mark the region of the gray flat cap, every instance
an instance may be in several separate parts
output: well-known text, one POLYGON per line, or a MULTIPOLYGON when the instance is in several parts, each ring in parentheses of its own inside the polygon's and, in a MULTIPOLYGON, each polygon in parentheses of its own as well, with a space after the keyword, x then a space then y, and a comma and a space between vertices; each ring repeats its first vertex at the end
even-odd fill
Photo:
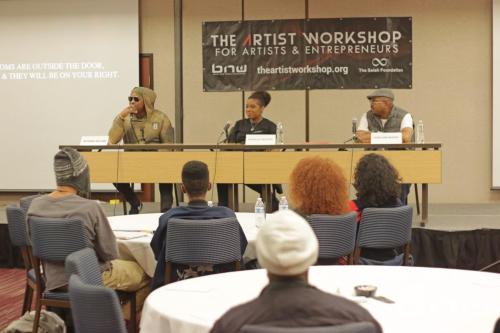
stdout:
POLYGON ((382 88, 383 89, 378 89, 373 92, 366 97, 369 99, 369 100, 374 97, 386 97, 391 99, 394 100, 394 95, 392 91, 390 89, 382 88))

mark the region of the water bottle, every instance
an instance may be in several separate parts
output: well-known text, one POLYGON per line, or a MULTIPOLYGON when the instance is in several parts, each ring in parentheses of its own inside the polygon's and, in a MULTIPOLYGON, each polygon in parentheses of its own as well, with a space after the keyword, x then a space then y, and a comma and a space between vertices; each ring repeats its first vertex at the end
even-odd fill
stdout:
POLYGON ((421 120, 419 120, 417 127, 416 139, 417 143, 421 144, 425 143, 424 128, 423 121, 421 120))
POLYGON ((280 198, 279 205, 279 211, 286 210, 288 210, 288 204, 287 200, 285 196, 283 196, 280 198))
POLYGON ((256 225, 258 228, 264 224, 265 220, 265 206, 263 200, 262 202, 262 198, 258 197, 255 206, 255 221, 256 225))
POLYGON ((277 125, 276 136, 276 144, 284 144, 284 130, 283 125, 280 121, 277 125))

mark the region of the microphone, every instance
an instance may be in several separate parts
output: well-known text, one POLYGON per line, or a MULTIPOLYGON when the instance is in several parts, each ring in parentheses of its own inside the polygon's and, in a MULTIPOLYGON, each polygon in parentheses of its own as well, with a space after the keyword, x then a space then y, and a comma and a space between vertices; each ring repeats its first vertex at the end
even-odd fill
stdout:
POLYGON ((224 142, 228 142, 229 136, 229 131, 228 131, 231 125, 231 121, 227 121, 223 128, 223 132, 222 130, 221 135, 224 134, 225 134, 225 138, 224 142))
POLYGON ((352 118, 352 134, 355 135, 357 130, 357 118, 352 118))
POLYGON ((144 127, 140 128, 142 139, 142 140, 145 144, 146 139, 145 141, 144 130, 144 128, 142 128, 144 127))
MULTIPOLYGON (((353 143, 357 142, 357 138, 356 133, 358 124, 357 122, 357 118, 352 118, 352 125, 351 132, 352 130, 352 135, 350 138, 343 142, 344 144, 352 141, 355 142, 353 143)), ((338 150, 344 151, 347 150, 342 148, 338 150)))

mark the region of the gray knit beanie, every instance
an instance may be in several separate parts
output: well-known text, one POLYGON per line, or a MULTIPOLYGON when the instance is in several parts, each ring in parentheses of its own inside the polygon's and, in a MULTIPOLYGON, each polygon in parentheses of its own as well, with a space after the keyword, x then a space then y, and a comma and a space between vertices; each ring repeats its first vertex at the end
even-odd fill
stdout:
POLYGON ((70 186, 78 190, 78 195, 86 198, 90 198, 90 181, 88 164, 85 159, 81 156, 79 152, 72 148, 66 147, 60 150, 54 157, 54 168, 57 186, 70 186))

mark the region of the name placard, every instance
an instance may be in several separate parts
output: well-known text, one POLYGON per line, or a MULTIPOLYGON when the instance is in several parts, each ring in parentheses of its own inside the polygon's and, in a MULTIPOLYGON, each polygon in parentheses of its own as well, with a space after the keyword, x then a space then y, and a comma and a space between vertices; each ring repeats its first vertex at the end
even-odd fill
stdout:
POLYGON ((371 144, 402 144, 402 133, 400 132, 375 132, 371 133, 371 144))
POLYGON ((248 134, 246 135, 245 144, 248 145, 275 145, 276 143, 276 135, 272 134, 248 134))
POLYGON ((103 145, 107 145, 108 143, 108 136, 82 136, 81 138, 80 145, 85 146, 103 145))

